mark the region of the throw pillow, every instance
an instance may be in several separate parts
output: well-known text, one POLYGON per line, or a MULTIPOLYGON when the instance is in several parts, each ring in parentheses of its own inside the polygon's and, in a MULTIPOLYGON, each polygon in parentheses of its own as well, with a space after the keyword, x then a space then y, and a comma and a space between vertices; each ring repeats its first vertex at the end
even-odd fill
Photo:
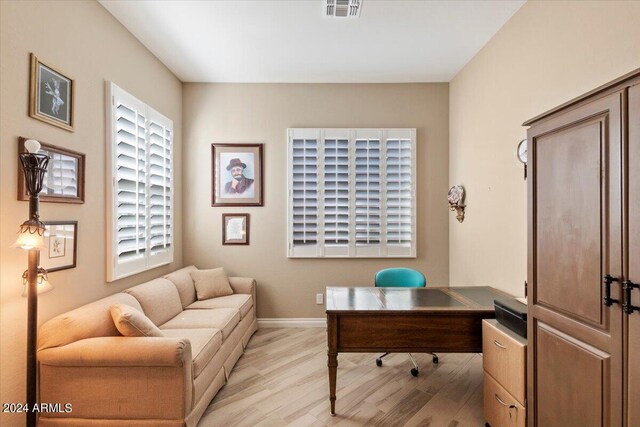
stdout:
POLYGON ((194 282, 198 300, 203 300, 218 297, 234 294, 227 276, 223 268, 216 268, 218 269, 202 270, 197 270, 189 272, 194 282))
POLYGON ((151 320, 140 311, 126 304, 116 304, 110 306, 109 310, 115 325, 118 330, 123 336, 130 337, 163 337, 165 336, 159 328, 151 322, 151 320))

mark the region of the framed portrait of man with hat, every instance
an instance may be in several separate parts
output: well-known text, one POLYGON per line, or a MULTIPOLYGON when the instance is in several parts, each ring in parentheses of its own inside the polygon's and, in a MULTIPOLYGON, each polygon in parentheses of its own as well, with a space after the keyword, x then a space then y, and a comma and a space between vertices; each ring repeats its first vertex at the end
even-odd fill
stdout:
POLYGON ((214 144, 212 146, 212 206, 263 206, 263 144, 214 144))

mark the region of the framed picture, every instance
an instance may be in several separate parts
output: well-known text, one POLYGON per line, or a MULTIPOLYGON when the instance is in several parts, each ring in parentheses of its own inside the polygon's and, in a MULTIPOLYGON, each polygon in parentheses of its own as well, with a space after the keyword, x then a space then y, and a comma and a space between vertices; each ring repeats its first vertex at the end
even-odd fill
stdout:
POLYGON ((223 231, 222 240, 223 245, 249 245, 249 236, 250 214, 237 214, 233 213, 231 214, 222 214, 223 231))
POLYGON ((42 62, 31 52, 30 90, 29 107, 29 115, 34 118, 70 131, 74 132, 74 123, 73 119, 75 98, 74 97, 74 80, 42 62))
POLYGON ((53 272, 76 267, 77 235, 77 221, 50 221, 44 223, 46 228, 44 236, 45 248, 40 253, 40 266, 49 272, 53 272))
MULTIPOLYGON (((45 202, 76 203, 80 204, 84 203, 85 177, 85 154, 41 142, 41 148, 39 153, 48 155, 50 159, 48 164, 47 171, 44 176, 42 190, 40 194, 40 201, 45 202)), ((24 175, 20 166, 18 168, 18 200, 29 200, 29 198, 24 180, 24 175)), ((27 138, 19 137, 19 153, 25 153, 27 151, 24 145, 27 138)))
POLYGON ((263 144, 214 144, 212 146, 212 206, 263 206, 264 185, 263 180, 263 144))

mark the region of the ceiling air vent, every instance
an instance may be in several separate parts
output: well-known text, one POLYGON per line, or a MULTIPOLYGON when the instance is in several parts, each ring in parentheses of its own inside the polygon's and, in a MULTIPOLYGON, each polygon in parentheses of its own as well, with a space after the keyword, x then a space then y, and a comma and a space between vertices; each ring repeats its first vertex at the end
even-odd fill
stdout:
POLYGON ((326 7, 326 16, 332 17, 351 18, 355 18, 359 17, 362 4, 362 0, 324 0, 326 7))

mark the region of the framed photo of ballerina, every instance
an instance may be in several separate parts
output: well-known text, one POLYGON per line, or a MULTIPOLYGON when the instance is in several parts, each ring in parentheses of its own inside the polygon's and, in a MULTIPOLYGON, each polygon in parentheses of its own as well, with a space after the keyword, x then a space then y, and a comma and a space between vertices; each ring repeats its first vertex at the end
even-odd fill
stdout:
POLYGON ((31 52, 30 90, 29 107, 29 115, 34 118, 72 132, 74 131, 74 80, 66 75, 41 61, 31 52))

